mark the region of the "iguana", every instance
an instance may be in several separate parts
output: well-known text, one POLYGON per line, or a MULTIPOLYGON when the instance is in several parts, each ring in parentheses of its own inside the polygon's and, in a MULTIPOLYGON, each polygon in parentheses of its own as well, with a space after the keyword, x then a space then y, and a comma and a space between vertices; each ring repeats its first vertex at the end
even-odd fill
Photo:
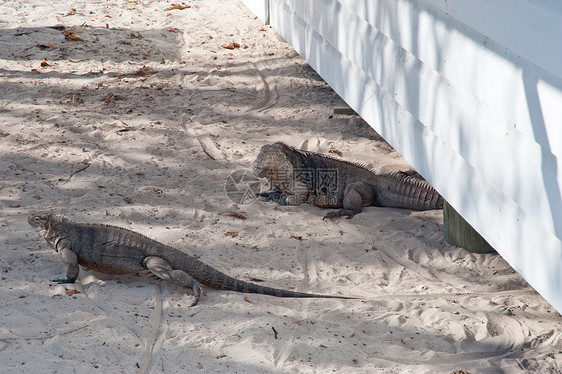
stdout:
POLYGON ((305 202, 324 208, 343 208, 326 214, 324 219, 345 216, 350 218, 361 212, 363 206, 393 207, 420 210, 442 209, 443 199, 436 190, 424 180, 412 177, 402 172, 386 173, 377 173, 359 164, 341 160, 322 154, 298 150, 283 143, 278 142, 270 145, 264 145, 253 164, 253 172, 259 177, 268 179, 271 191, 260 195, 282 204, 289 205, 298 205, 305 202))
POLYGON ((200 289, 199 282, 217 289, 248 293, 254 293, 287 298, 329 298, 354 299, 351 297, 311 294, 265 287, 233 278, 181 251, 156 241, 136 232, 120 227, 102 224, 88 224, 75 222, 61 215, 33 215, 28 218, 29 224, 38 229, 49 245, 58 252, 67 268, 66 279, 52 280, 59 283, 75 283, 79 274, 79 265, 91 270, 114 275, 136 273, 146 269, 161 279, 175 281, 192 289, 195 300, 191 306, 197 305, 200 297, 200 289))

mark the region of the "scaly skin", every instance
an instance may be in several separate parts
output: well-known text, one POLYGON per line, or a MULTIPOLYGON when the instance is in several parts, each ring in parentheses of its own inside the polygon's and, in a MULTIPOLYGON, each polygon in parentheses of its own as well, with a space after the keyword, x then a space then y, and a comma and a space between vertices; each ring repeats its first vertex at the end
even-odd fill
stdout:
POLYGON ((231 277, 176 249, 151 239, 143 235, 127 229, 109 225, 76 223, 63 216, 47 214, 28 217, 29 224, 39 230, 49 245, 58 252, 67 267, 66 279, 53 280, 60 283, 74 283, 79 276, 79 265, 92 270, 113 275, 136 273, 143 270, 148 270, 161 279, 176 281, 192 289, 195 299, 192 306, 197 305, 200 295, 199 282, 216 289, 291 298, 329 298, 354 299, 349 297, 312 294, 296 292, 260 286, 231 277))
POLYGON ((343 216, 350 218, 361 212, 363 206, 393 207, 420 210, 443 209, 443 198, 426 181, 411 177, 402 172, 378 174, 361 165, 341 160, 322 154, 297 150, 283 143, 278 143, 263 146, 253 165, 253 172, 261 178, 267 178, 270 184, 271 192, 262 195, 281 204, 296 205, 306 202, 324 208, 343 208, 337 211, 328 213, 324 218, 333 218, 343 216))

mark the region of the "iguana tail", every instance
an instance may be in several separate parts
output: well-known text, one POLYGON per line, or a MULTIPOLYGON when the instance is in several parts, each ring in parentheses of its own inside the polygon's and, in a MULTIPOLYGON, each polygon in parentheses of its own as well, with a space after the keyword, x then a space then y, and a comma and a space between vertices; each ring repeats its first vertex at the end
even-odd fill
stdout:
POLYGON ((297 292, 258 285, 253 283, 243 281, 229 276, 199 261, 197 269, 192 270, 188 273, 200 282, 210 287, 221 290, 236 291, 234 292, 261 294, 278 297, 289 298, 327 298, 350 299, 356 299, 355 297, 351 297, 332 295, 326 295, 307 293, 297 292))
POLYGON ((394 207, 418 210, 430 210, 443 208, 443 199, 437 191, 426 181, 411 177, 402 172, 382 174, 377 177, 384 179, 386 188, 382 189, 377 194, 377 205, 385 207, 394 207))

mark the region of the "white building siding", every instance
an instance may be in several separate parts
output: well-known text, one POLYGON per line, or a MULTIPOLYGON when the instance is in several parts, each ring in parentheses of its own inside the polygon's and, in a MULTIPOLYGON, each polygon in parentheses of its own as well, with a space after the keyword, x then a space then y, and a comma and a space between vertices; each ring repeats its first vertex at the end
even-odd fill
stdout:
POLYGON ((355 110, 417 169, 477 231, 557 309, 562 312, 562 120, 562 2, 551 0, 475 1, 448 0, 268 0, 268 16, 271 24, 335 90, 355 110))

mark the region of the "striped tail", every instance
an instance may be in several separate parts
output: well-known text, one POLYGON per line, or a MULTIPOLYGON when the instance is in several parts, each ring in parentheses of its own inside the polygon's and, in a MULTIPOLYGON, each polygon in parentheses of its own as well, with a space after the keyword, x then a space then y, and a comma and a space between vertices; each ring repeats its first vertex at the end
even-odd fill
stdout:
POLYGON ((194 269, 190 269, 189 274, 202 283, 210 287, 221 290, 235 291, 236 292, 260 294, 285 298, 327 298, 350 299, 357 299, 354 297, 350 297, 331 295, 324 295, 308 293, 304 293, 285 290, 262 286, 252 283, 243 281, 229 276, 197 260, 193 259, 197 264, 194 269))

